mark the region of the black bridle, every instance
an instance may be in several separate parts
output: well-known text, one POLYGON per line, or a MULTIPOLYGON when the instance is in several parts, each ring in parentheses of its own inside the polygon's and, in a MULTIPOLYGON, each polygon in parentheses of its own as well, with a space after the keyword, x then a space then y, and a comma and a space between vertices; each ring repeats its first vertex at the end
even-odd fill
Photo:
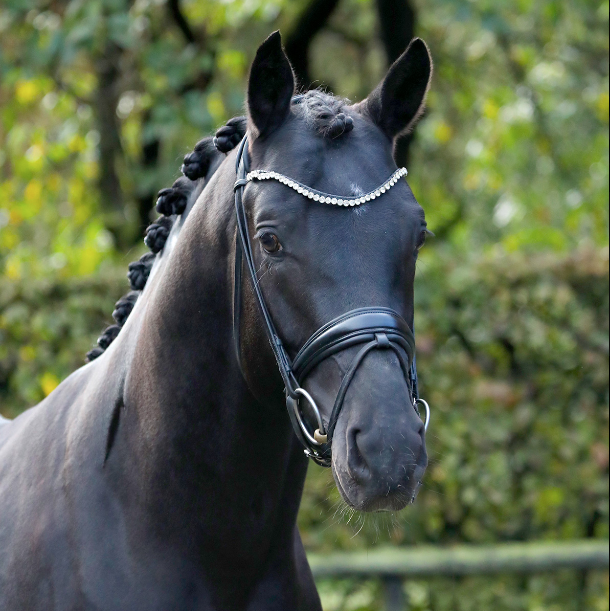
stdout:
MULTIPOLYGON (((265 325, 265 329, 285 387, 286 404, 294 431, 305 449, 305 454, 320 465, 328 468, 331 464, 331 445, 334 432, 348 388, 358 368, 370 351, 380 349, 390 349, 397 355, 402 370, 409 387, 413 407, 419 416, 418 404, 426 408, 426 430, 430 419, 430 411, 427 403, 419 398, 415 353, 415 341, 413 333, 407 322, 396 311, 383 307, 367 307, 350 311, 324 325, 310 337, 292 361, 288 355, 277 332, 264 298, 257 276, 243 201, 243 192, 248 183, 249 161, 247 147, 247 138, 243 138, 238 151, 236 165, 237 179, 234 186, 237 229, 235 259, 234 316, 234 335, 236 354, 241 367, 240 331, 241 285, 242 265, 245 261, 265 325), (361 345, 341 383, 329 421, 325 426, 315 400, 300 386, 310 371, 323 360, 336 353, 355 345, 361 345), (300 406, 301 397, 307 401, 318 425, 313 434, 305 421, 300 406)), ((320 194, 332 198, 338 197, 320 194)))

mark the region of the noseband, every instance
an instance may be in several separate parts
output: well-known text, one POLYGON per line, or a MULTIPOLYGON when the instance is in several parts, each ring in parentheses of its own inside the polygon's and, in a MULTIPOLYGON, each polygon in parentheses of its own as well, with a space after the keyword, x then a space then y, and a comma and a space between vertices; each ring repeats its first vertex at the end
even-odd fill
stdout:
POLYGON ((237 233, 235 258, 234 333, 236 354, 241 367, 240 354, 241 271, 244 259, 265 324, 265 329, 285 387, 286 405, 295 434, 305 448, 305 454, 321 466, 331 467, 331 446, 334 432, 348 388, 358 368, 368 354, 374 350, 392 350, 396 355, 409 388, 413 408, 420 415, 418 406, 423 406, 426 412, 425 431, 430 423, 430 409, 427 403, 419 398, 415 354, 415 340, 411 328, 397 312, 385 307, 369 307, 352 310, 327 323, 312 335, 291 361, 275 328, 258 281, 243 201, 243 191, 250 181, 272 179, 281 182, 309 199, 333 205, 348 206, 360 205, 379 197, 393 186, 407 171, 400 168, 382 185, 367 195, 358 197, 344 197, 321 193, 280 174, 261 170, 250 172, 246 137, 238 149, 236 165, 237 179, 234 186, 237 233), (313 397, 300 386, 312 369, 328 357, 353 346, 360 347, 341 383, 329 421, 326 426, 313 397), (300 404, 301 398, 306 401, 316 422, 316 428, 308 426, 300 404))

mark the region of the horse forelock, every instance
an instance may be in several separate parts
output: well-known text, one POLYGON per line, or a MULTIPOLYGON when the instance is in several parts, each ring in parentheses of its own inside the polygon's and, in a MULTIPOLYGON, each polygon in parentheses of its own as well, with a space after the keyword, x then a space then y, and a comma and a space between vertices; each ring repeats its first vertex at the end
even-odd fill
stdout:
POLYGON ((353 122, 346 110, 350 104, 349 100, 335 96, 319 89, 315 89, 293 97, 293 111, 296 116, 302 119, 308 127, 325 137, 335 138, 350 131, 353 127, 353 122))

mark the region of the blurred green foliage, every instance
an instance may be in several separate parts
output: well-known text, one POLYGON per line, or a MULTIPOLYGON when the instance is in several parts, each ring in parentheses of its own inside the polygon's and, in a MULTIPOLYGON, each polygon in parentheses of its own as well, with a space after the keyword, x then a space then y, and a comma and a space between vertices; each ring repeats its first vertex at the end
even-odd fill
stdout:
MULTIPOLYGON (((432 405, 434 418, 428 441, 431 461, 424 488, 415 506, 395 516, 359 516, 343 509, 329 472, 311 468, 299 523, 309 550, 354 549, 390 541, 398 545, 608 536, 608 2, 543 0, 417 0, 417 31, 430 45, 437 67, 426 116, 418 127, 411 153, 409 181, 437 238, 429 241, 420 258, 416 293, 419 367, 423 394, 432 405)), ((126 290, 125 265, 144 250, 137 243, 153 193, 177 177, 181 155, 230 116, 241 113, 245 74, 257 44, 274 28, 290 32, 307 1, 185 0, 181 6, 187 29, 171 18, 164 0, 71 0, 67 2, 7 0, 0 8, 0 402, 2 415, 13 416, 41 399, 82 362, 82 356, 111 318, 112 304, 126 290), (144 152, 155 149, 153 163, 144 152)), ((568 573, 548 576, 417 581, 405 585, 416 611, 545 611, 608 610, 608 577, 568 573)), ((343 0, 312 45, 310 69, 315 78, 354 100, 361 99, 374 87, 386 68, 373 0, 343 0)), ((320 583, 326 611, 373 611, 381 608, 380 584, 346 581, 320 583)))
MULTIPOLYGON (((423 258, 418 286, 418 362, 423 396, 433 405, 433 420, 428 437, 429 465, 424 487, 415 505, 392 517, 354 515, 343 509, 329 473, 312 472, 300 519, 306 545, 316 550, 355 549, 382 542, 410 545, 425 541, 442 544, 465 542, 482 544, 510 540, 608 537, 608 248, 587 248, 562 256, 552 253, 493 253, 467 265, 461 260, 444 256, 441 249, 423 258)), ((419 584, 422 602, 415 609, 484 610, 515 611, 525 609, 607 609, 607 576, 592 577, 582 601, 575 593, 582 587, 577 574, 563 580, 554 575, 525 581, 510 576, 502 580, 489 579, 490 588, 481 587, 483 579, 419 584)), ((373 587, 346 585, 346 599, 365 588, 374 606, 352 607, 346 602, 327 609, 377 609, 380 594, 373 587)))

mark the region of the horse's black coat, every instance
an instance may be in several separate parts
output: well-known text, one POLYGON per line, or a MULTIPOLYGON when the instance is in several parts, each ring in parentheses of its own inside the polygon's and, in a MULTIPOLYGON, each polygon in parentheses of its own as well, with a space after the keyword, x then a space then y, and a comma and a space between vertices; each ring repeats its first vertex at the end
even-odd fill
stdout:
MULTIPOLYGON (((321 611, 320 604, 295 523, 308 463, 291 429, 285 410, 281 384, 249 284, 243 283, 240 339, 243 377, 232 342, 233 273, 235 234, 233 211, 234 152, 221 164, 215 160, 182 201, 186 218, 175 225, 168 244, 150 272, 150 257, 133 269, 132 286, 140 291, 144 274, 151 275, 130 316, 124 319, 133 297, 117 306, 120 334, 99 359, 74 373, 38 406, 0 428, 0 608, 7 611, 71 611, 82 610, 321 611)), ((334 317, 356 307, 386 305, 412 320, 415 258, 425 227, 422 211, 405 182, 374 202, 346 210, 311 202, 279 184, 248 184, 244 197, 264 294, 279 332, 292 356, 312 332, 334 317), (262 248, 271 232, 282 246, 271 255, 262 248)), ((425 91, 419 76, 427 67, 403 69, 401 62, 430 64, 424 44, 418 41, 390 72, 391 86, 381 86, 381 107, 374 98, 356 107, 344 105, 341 111, 353 128, 331 138, 310 127, 293 102, 294 80, 276 33, 259 48, 248 84, 248 126, 252 167, 276 170, 323 191, 351 196, 379 185, 394 169, 391 135, 410 123, 420 111, 425 91), (411 91, 395 74, 416 75, 416 93, 407 106, 386 96, 383 91, 411 91)), ((333 473, 346 502, 362 510, 402 508, 415 492, 426 465, 423 426, 409 403, 406 382, 393 352, 379 351, 367 357, 350 386, 333 438, 333 473)), ((350 348, 319 365, 308 378, 307 387, 323 409, 326 420, 350 353, 350 348)))

